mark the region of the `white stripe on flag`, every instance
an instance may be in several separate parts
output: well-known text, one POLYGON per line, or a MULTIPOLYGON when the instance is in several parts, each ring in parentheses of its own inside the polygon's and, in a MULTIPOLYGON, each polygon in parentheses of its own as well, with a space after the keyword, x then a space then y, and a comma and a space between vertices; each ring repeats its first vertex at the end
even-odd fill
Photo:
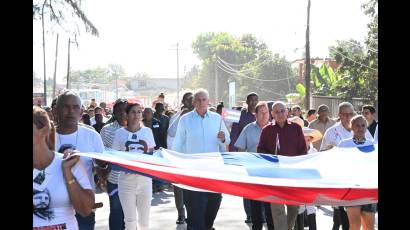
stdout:
POLYGON ((241 112, 237 110, 229 109, 223 109, 222 117, 225 121, 234 123, 238 123, 240 119, 241 112))

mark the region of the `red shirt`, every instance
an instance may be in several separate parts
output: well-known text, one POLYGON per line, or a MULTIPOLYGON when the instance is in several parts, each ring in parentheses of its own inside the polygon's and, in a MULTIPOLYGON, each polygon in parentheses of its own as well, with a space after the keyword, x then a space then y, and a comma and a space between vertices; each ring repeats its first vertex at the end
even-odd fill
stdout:
POLYGON ((279 136, 279 142, 278 155, 289 156, 295 156, 307 154, 307 148, 304 137, 302 129, 299 125, 291 122, 286 122, 282 129, 277 125, 269 124, 263 128, 257 148, 257 153, 264 153, 275 154, 276 142, 277 142, 276 137, 279 136))

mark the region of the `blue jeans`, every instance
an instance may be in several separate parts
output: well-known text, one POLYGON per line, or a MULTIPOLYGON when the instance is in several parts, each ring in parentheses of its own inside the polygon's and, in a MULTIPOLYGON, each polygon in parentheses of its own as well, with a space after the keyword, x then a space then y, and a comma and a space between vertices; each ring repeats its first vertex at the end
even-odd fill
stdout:
POLYGON ((121 230, 125 229, 124 218, 124 216, 122 208, 118 194, 118 184, 113 184, 108 181, 107 182, 107 192, 109 196, 110 205, 109 224, 109 229, 112 230, 121 230))
POLYGON ((79 230, 94 230, 95 220, 95 214, 93 211, 89 216, 85 217, 83 217, 79 214, 77 212, 75 216, 78 222, 79 230))
POLYGON ((183 197, 184 201, 187 211, 187 230, 207 230, 212 228, 215 219, 220 206, 221 201, 222 197, 220 193, 199 192, 183 189, 183 197))

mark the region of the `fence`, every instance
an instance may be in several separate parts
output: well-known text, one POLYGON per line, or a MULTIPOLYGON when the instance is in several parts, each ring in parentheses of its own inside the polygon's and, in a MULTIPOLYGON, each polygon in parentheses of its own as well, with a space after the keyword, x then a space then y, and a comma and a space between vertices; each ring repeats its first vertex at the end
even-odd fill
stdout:
MULTIPOLYGON (((324 104, 326 104, 329 108, 329 116, 334 118, 337 117, 339 104, 347 100, 344 100, 336 97, 324 96, 312 96, 311 101, 311 108, 317 109, 319 105, 324 104)), ((369 104, 368 100, 363 99, 359 98, 354 98, 352 99, 347 101, 353 104, 354 108, 356 112, 360 112, 363 105, 368 104, 369 104)), ((376 110, 376 114, 375 115, 377 121, 378 104, 377 102, 374 106, 376 110)))

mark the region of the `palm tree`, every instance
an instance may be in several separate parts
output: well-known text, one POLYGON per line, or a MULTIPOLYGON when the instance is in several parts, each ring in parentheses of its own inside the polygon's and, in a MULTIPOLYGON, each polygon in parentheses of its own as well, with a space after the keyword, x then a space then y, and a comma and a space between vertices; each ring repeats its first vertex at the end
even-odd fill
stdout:
POLYGON ((74 35, 75 42, 78 45, 76 38, 80 33, 78 23, 75 23, 76 30, 71 32, 66 28, 68 23, 63 23, 67 18, 67 14, 71 12, 71 16, 78 19, 79 18, 84 25, 86 32, 98 37, 99 35, 98 29, 92 23, 81 9, 77 3, 78 1, 81 5, 81 0, 77 1, 73 0, 44 0, 43 3, 33 3, 33 19, 36 20, 39 15, 42 21, 43 43, 43 58, 44 64, 43 68, 44 74, 44 97, 45 105, 47 104, 46 87, 46 65, 45 58, 46 60, 45 50, 44 11, 49 12, 50 16, 50 23, 56 22, 63 30, 72 35, 74 35))

